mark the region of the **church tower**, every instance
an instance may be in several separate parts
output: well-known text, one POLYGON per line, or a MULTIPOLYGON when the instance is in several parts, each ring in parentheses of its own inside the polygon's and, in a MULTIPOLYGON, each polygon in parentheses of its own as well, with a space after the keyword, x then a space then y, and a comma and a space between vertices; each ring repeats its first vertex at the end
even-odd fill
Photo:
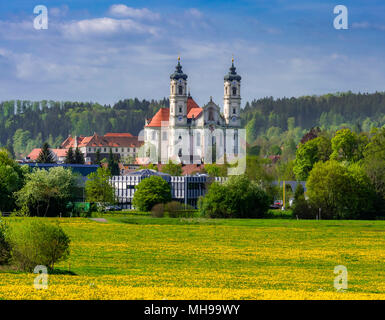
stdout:
POLYGON ((232 66, 230 67, 230 71, 224 78, 224 115, 226 124, 231 127, 240 127, 241 123, 240 118, 240 107, 241 103, 240 88, 241 77, 236 73, 236 69, 234 65, 234 58, 232 58, 232 66))
POLYGON ((187 98, 188 100, 187 91, 187 75, 183 73, 181 64, 180 63, 180 57, 178 57, 178 61, 175 72, 170 76, 170 109, 169 124, 171 127, 180 126, 185 126, 187 123, 187 98))

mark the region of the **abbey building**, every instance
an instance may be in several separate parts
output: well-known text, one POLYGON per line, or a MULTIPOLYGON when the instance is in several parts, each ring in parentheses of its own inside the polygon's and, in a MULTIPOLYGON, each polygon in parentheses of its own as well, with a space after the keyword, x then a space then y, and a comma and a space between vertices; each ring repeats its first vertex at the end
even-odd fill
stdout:
POLYGON ((215 163, 222 163, 226 157, 236 156, 237 154, 239 140, 238 131, 241 127, 240 114, 241 97, 240 93, 241 83, 241 76, 237 74, 233 59, 229 73, 224 76, 224 89, 223 114, 221 108, 210 98, 209 102, 202 107, 198 106, 187 90, 187 74, 183 73, 179 57, 175 72, 170 75, 170 108, 160 108, 151 120, 147 118, 144 129, 144 141, 146 148, 146 153, 152 163, 166 163, 170 160, 174 162, 188 164, 215 163))

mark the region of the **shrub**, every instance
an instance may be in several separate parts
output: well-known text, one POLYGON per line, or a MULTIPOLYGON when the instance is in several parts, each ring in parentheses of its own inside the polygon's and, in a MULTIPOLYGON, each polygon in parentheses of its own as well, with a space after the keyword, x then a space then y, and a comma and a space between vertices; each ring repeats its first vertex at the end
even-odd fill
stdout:
POLYGON ((79 181, 79 176, 68 169, 61 167, 53 167, 48 170, 49 171, 36 169, 26 175, 26 182, 22 189, 15 193, 19 207, 27 211, 32 215, 43 216, 57 216, 60 212, 63 213, 67 212, 66 204, 75 197, 75 193, 76 187, 79 181))
POLYGON ((53 271, 55 263, 64 260, 68 257, 70 240, 63 230, 59 225, 55 225, 39 220, 25 220, 16 224, 10 233, 11 253, 11 259, 18 269, 25 271, 31 271, 38 265, 42 265, 46 266, 53 271))
POLYGON ((305 198, 303 185, 299 184, 295 190, 293 208, 293 216, 294 218, 307 219, 315 219, 315 214, 313 209, 312 211, 309 206, 308 202, 305 198))
POLYGON ((179 213, 183 210, 184 210, 184 205, 177 201, 171 201, 165 205, 165 211, 167 212, 168 216, 174 218, 179 217, 179 213))
POLYGON ((328 219, 346 219, 369 218, 373 218, 374 212, 375 190, 364 170, 357 164, 353 164, 348 167, 334 160, 330 160, 324 163, 318 162, 311 171, 307 182, 307 186, 310 205, 316 210, 320 207, 322 217, 328 219))
POLYGON ((315 210, 309 206, 309 204, 307 200, 303 197, 294 202, 293 211, 293 218, 306 219, 315 219, 317 214, 315 210))
POLYGON ((181 202, 175 201, 171 201, 165 205, 165 211, 169 217, 173 218, 190 217, 194 217, 196 212, 196 211, 192 206, 183 204, 181 202))
POLYGON ((199 207, 202 215, 214 218, 261 218, 268 210, 270 202, 270 199, 266 192, 259 187, 255 182, 249 180, 249 178, 245 175, 233 176, 224 184, 213 183, 205 197, 199 201, 199 207))
POLYGON ((171 188, 169 184, 162 178, 158 176, 152 176, 142 180, 136 187, 136 189, 132 203, 135 208, 140 211, 150 211, 153 207, 155 205, 159 203, 166 203, 171 201, 171 188))
POLYGON ((160 218, 164 217, 164 207, 165 207, 163 203, 159 203, 152 207, 151 213, 152 217, 155 217, 160 218))
POLYGON ((11 254, 11 248, 10 244, 8 240, 9 227, 7 223, 4 221, 0 221, 0 265, 8 264, 11 254))

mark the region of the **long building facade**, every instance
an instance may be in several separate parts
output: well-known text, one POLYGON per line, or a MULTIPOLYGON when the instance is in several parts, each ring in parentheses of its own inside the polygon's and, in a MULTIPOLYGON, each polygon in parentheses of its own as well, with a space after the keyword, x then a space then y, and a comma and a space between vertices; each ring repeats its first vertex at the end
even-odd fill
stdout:
POLYGON ((206 175, 196 176, 173 176, 147 169, 143 169, 128 175, 122 176, 115 176, 111 177, 110 182, 114 188, 116 197, 120 206, 127 209, 133 209, 132 205, 132 201, 135 191, 135 186, 139 184, 144 179, 150 176, 155 175, 161 176, 166 181, 170 184, 171 188, 172 199, 195 207, 197 206, 198 199, 206 194, 208 184, 214 181, 223 182, 228 178, 220 177, 211 178, 206 175))

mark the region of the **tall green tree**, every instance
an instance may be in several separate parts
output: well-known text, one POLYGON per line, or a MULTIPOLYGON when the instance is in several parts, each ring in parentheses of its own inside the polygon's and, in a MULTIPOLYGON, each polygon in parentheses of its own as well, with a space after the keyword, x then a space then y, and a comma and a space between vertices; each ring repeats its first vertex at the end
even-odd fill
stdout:
POLYGON ((75 159, 72 147, 70 147, 67 152, 65 160, 66 165, 67 164, 73 164, 75 163, 75 159))
POLYGON ((64 214, 68 211, 66 206, 69 201, 74 201, 76 197, 75 191, 76 192, 79 181, 79 177, 70 170, 62 167, 53 167, 48 170, 40 169, 42 170, 36 169, 26 175, 25 184, 15 195, 17 200, 17 204, 31 215, 42 216, 57 216, 61 213, 64 214))
POLYGON ((307 183, 307 194, 312 208, 316 210, 321 209, 322 218, 331 219, 345 219, 372 218, 374 213, 375 197, 374 189, 369 179, 362 168, 357 163, 347 167, 333 159, 326 162, 318 162, 311 171, 307 183))
POLYGON ((308 141, 304 144, 300 144, 298 149, 297 149, 295 162, 294 163, 293 171, 298 181, 305 181, 313 167, 317 162, 321 161, 325 161, 329 160, 330 155, 332 151, 330 142, 326 137, 321 136, 314 139, 308 141))
POLYGON ((372 183, 375 189, 377 194, 378 204, 377 203, 378 210, 384 212, 385 210, 385 128, 379 129, 381 130, 376 130, 365 149, 364 154, 363 167, 365 171, 372 183))
POLYGON ((117 159, 114 156, 111 149, 110 149, 108 161, 108 169, 110 170, 111 174, 111 175, 116 176, 120 175, 119 163, 117 159))
POLYGON ((336 132, 335 136, 331 139, 332 147, 333 151, 330 158, 339 161, 343 161, 354 162, 359 160, 363 158, 363 151, 368 141, 367 137, 363 135, 359 135, 349 129, 343 129, 336 132))
POLYGON ((101 159, 102 161, 101 156, 100 149, 98 148, 95 154, 95 159, 94 164, 100 165, 101 163, 101 159))
POLYGON ((82 153, 78 147, 76 147, 74 155, 74 159, 76 164, 85 164, 85 161, 83 153, 82 153))
POLYGON ((55 163, 54 158, 49 145, 47 142, 45 142, 42 147, 39 155, 36 161, 38 163, 45 163, 49 164, 51 163, 55 163))
POLYGON ((136 187, 132 203, 134 207, 138 210, 143 211, 150 211, 154 205, 161 203, 166 203, 171 201, 171 188, 169 184, 162 178, 158 176, 152 176, 142 180, 136 187))
POLYGON ((115 196, 115 192, 113 187, 110 183, 111 173, 107 168, 102 167, 97 169, 97 171, 90 174, 85 184, 86 198, 88 202, 99 203, 108 203, 112 204, 116 202, 115 196))
POLYGON ((24 181, 24 176, 26 172, 19 164, 12 159, 10 153, 5 149, 0 149, 0 212, 9 212, 16 208, 15 197, 14 199, 13 193, 16 192, 22 188, 24 181))

